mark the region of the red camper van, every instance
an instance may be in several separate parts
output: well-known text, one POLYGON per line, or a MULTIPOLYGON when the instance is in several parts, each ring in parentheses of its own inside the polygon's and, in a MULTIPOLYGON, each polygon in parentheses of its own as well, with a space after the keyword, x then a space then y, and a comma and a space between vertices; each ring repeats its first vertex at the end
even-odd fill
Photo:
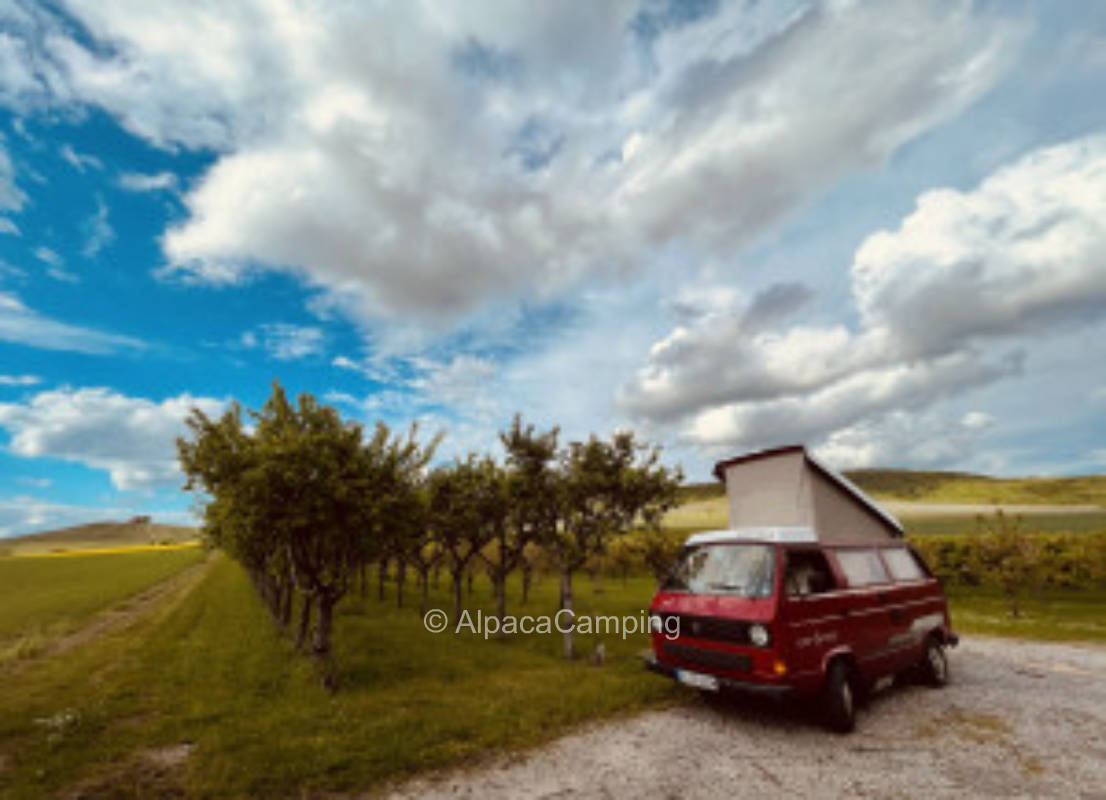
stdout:
POLYGON ((949 675, 945 648, 956 644, 942 588, 917 553, 902 540, 902 526, 849 481, 814 458, 801 445, 750 454, 716 464, 715 475, 726 484, 731 528, 690 536, 674 568, 651 602, 652 652, 648 668, 706 692, 803 693, 820 697, 827 724, 836 731, 851 731, 855 725, 855 700, 882 679, 912 671, 934 686, 946 684, 949 675))

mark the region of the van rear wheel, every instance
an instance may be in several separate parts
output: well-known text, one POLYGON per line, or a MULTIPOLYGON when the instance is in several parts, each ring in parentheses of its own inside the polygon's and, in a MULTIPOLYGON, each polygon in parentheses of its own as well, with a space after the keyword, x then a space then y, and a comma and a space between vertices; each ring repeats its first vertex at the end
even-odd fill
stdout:
POLYGON ((936 636, 931 636, 927 640, 922 660, 919 665, 921 676, 924 683, 932 687, 939 688, 947 685, 949 678, 949 668, 944 646, 936 636))
POLYGON ((856 701, 856 683, 852 669, 846 661, 838 659, 831 664, 826 681, 823 698, 823 711, 825 723, 829 729, 841 733, 851 732, 855 727, 856 701))

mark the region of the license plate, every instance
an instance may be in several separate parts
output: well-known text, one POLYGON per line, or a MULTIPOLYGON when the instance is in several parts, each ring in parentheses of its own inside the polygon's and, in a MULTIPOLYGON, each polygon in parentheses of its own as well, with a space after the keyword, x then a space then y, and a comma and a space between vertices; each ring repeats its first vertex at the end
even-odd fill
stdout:
POLYGON ((678 669, 676 672, 676 677, 679 682, 695 688, 712 691, 718 691, 719 687, 718 679, 714 676, 678 669))

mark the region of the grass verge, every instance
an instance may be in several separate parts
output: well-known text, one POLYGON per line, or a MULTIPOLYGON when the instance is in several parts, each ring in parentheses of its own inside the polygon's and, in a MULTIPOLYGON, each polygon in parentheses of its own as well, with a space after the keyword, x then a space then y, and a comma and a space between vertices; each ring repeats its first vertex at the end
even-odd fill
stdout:
MULTIPOLYGON (((152 620, 47 663, 0 690, 0 754, 6 758, 10 797, 36 797, 79 786, 83 791, 152 796, 174 792, 203 797, 281 796, 365 789, 427 769, 467 763, 490 752, 510 751, 550 739, 585 721, 686 698, 675 686, 645 672, 635 654, 647 645, 647 637, 604 637, 608 663, 601 667, 561 660, 559 635, 519 636, 503 643, 466 633, 428 634, 416 609, 355 597, 341 605, 336 634, 341 690, 333 697, 322 691, 307 660, 289 657, 287 641, 278 636, 238 566, 222 558, 194 591, 160 622, 152 620), (195 744, 185 764, 171 774, 154 774, 139 754, 184 742, 195 744)), ((652 580, 640 578, 621 582, 608 581, 601 592, 584 579, 577 588, 579 613, 639 614, 652 595, 652 580)), ((555 608, 557 589, 551 578, 538 584, 525 612, 548 613, 555 608)), ((468 608, 490 611, 488 585, 478 581, 468 608)), ((433 596, 434 605, 448 609, 445 583, 433 596)), ((581 652, 590 652, 600 637, 580 637, 581 652)), ((512 613, 522 613, 514 587, 512 613)))
POLYGON ((1010 615, 1007 601, 998 590, 978 587, 950 587, 946 589, 954 626, 958 632, 1053 641, 1085 641, 1106 643, 1106 589, 1047 589, 1036 592, 1024 598, 1020 616, 1016 618, 1010 615))

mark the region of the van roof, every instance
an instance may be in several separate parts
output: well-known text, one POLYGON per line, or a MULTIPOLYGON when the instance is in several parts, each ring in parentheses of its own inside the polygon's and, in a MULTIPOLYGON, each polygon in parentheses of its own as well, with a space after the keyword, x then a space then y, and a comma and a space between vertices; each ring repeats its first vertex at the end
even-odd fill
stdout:
POLYGON ((724 543, 759 542, 768 543, 816 543, 818 540, 814 530, 808 527, 776 526, 748 527, 733 529, 706 531, 690 535, 686 542, 688 546, 724 543))
MULTIPOLYGON (((817 544, 819 540, 814 530, 808 527, 794 526, 762 526, 704 531, 690 535, 685 542, 685 546, 699 546, 713 544, 753 543, 794 544, 817 544)), ((854 548, 859 547, 902 548, 905 544, 900 540, 888 540, 884 542, 875 542, 866 540, 836 542, 824 545, 830 548, 854 548)))
POLYGON ((841 494, 853 502, 859 508, 882 524, 893 538, 904 536, 904 530, 900 522, 885 510, 845 476, 827 465, 808 451, 804 445, 789 445, 744 454, 733 458, 717 462, 712 472, 718 480, 725 482, 726 470, 734 466, 762 459, 791 454, 801 454, 804 462, 827 479, 840 490, 841 494))

